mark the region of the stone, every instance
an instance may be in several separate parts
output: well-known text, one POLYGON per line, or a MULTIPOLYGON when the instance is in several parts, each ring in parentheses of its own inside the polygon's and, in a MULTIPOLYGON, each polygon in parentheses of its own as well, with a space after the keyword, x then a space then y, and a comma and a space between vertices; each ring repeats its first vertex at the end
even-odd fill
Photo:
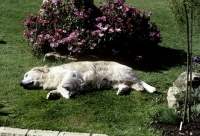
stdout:
POLYGON ((44 57, 44 61, 52 61, 65 60, 67 59, 67 56, 61 55, 59 53, 53 52, 48 52, 50 53, 46 53, 44 57))
POLYGON ((92 134, 92 136, 108 136, 105 134, 92 134))
POLYGON ((59 133, 59 131, 55 131, 45 130, 29 130, 27 134, 27 136, 57 136, 59 133))
POLYGON ((26 135, 28 131, 28 129, 22 129, 16 128, 4 127, 0 127, 0 136, 26 136, 26 135))
POLYGON ((68 132, 60 132, 58 136, 91 136, 91 134, 89 133, 82 133, 68 132))
MULTIPOLYGON (((168 107, 171 108, 175 108, 175 109, 179 107, 179 103, 177 101, 176 95, 182 92, 182 91, 186 91, 187 89, 187 72, 182 72, 184 73, 180 74, 178 78, 173 82, 173 86, 169 87, 167 94, 168 107)), ((199 78, 200 77, 200 73, 192 72, 192 79, 194 82, 195 78, 199 78)), ((199 87, 199 85, 196 85, 196 87, 199 87)))

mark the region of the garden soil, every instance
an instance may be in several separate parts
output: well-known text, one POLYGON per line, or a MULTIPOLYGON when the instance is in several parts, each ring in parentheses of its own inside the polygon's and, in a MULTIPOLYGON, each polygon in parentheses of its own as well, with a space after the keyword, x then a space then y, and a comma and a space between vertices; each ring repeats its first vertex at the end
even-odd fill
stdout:
POLYGON ((195 120, 189 123, 185 124, 183 124, 182 129, 183 130, 179 131, 179 126, 170 125, 162 124, 153 124, 153 127, 158 130, 163 131, 162 136, 200 136, 200 116, 198 116, 195 120))

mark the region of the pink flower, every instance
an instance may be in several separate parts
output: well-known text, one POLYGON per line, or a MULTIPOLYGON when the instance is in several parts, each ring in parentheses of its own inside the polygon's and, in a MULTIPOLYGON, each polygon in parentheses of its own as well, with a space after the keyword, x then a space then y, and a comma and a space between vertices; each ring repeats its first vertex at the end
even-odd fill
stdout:
POLYGON ((148 11, 146 10, 142 10, 143 13, 146 13, 148 11))
POLYGON ((97 44, 96 43, 92 43, 92 45, 94 48, 97 44))
POLYGON ((114 4, 110 4, 110 9, 113 9, 114 8, 114 4))
POLYGON ((72 45, 68 46, 68 50, 70 51, 74 48, 71 46, 72 45))
POLYGON ((121 23, 122 22, 124 21, 120 18, 117 18, 117 21, 121 23))
POLYGON ((95 19, 97 22, 101 21, 101 19, 102 18, 98 17, 95 19))
POLYGON ((106 16, 102 16, 101 19, 102 21, 106 21, 106 16))
POLYGON ((155 36, 157 34, 154 32, 152 32, 148 35, 151 37, 155 36))
POLYGON ((150 12, 149 11, 148 16, 150 16, 154 13, 152 12, 150 12))
POLYGON ((129 12, 130 7, 129 6, 125 6, 124 5, 123 10, 127 12, 128 10, 129 12))
POLYGON ((119 0, 119 1, 123 6, 126 1, 127 0, 125 0, 119 0))
POLYGON ((100 23, 96 25, 99 29, 102 29, 102 23, 100 23))
POLYGON ((33 21, 29 21, 25 20, 21 23, 26 26, 30 26, 34 24, 34 22, 33 21))
POLYGON ((40 12, 41 17, 42 16, 45 14, 45 10, 44 9, 40 9, 39 14, 40 12))
POLYGON ((37 21, 43 25, 46 24, 50 22, 49 20, 44 20, 40 19, 37 21))
POLYGON ((100 33, 102 31, 98 30, 96 30, 92 32, 92 35, 96 35, 100 33))
POLYGON ((57 47, 58 47, 59 44, 56 42, 52 43, 50 43, 50 46, 54 48, 57 47))
POLYGON ((68 42, 71 40, 69 37, 66 37, 62 39, 62 41, 67 43, 68 42))
POLYGON ((114 31, 113 27, 112 29, 111 27, 109 30, 109 33, 113 33, 114 31))

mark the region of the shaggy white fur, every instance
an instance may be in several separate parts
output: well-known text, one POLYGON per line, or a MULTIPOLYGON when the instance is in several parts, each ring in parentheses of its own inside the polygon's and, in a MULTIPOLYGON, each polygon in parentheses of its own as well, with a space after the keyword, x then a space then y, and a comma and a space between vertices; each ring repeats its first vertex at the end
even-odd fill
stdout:
POLYGON ((74 62, 66 64, 60 66, 50 67, 44 66, 46 67, 36 67, 32 69, 24 75, 24 78, 20 84, 22 86, 27 89, 36 88, 42 88, 46 90, 52 90, 47 95, 47 99, 51 99, 56 96, 62 96, 66 98, 70 98, 71 97, 78 92, 84 92, 88 90, 100 89, 105 88, 111 88, 118 89, 117 95, 123 94, 130 90, 130 88, 134 89, 138 91, 144 91, 144 87, 148 92, 152 93, 156 91, 156 88, 149 85, 143 81, 140 80, 133 71, 133 69, 129 67, 115 62, 105 61, 95 61, 93 62, 85 61, 83 62, 74 62))

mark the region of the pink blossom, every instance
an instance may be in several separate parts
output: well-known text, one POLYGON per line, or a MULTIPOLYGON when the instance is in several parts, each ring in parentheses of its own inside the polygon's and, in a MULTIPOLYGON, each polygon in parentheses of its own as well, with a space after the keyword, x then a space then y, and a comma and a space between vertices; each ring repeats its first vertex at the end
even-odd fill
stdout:
POLYGON ((49 23, 50 21, 49 20, 45 20, 39 19, 38 22, 44 25, 45 24, 49 23))
POLYGON ((62 39, 62 41, 67 43, 68 42, 71 40, 69 37, 66 37, 62 39))
POLYGON ((50 46, 54 48, 57 47, 58 47, 59 44, 56 42, 52 43, 50 43, 50 46))
POLYGON ((150 12, 149 11, 148 16, 150 16, 154 13, 152 12, 150 12))
POLYGON ((112 29, 111 27, 109 30, 109 33, 113 33, 114 31, 113 27, 112 29))
POLYGON ((38 17, 32 14, 29 14, 28 17, 31 21, 36 21, 38 17))
POLYGON ((47 33, 44 37, 44 39, 50 39, 50 35, 48 34, 47 33))
POLYGON ((25 20, 21 23, 26 26, 30 26, 34 24, 34 22, 33 21, 29 21, 25 20))
POLYGON ((143 13, 146 13, 148 11, 146 10, 142 10, 143 13))
POLYGON ((110 4, 110 9, 113 9, 114 8, 114 4, 110 4))
POLYGON ((33 38, 29 38, 29 42, 33 42, 34 41, 33 38))
POLYGON ((102 29, 102 23, 100 23, 96 25, 99 29, 102 29))
POLYGON ((109 24, 107 24, 104 26, 109 28, 111 25, 109 24))
POLYGON ((74 48, 71 46, 72 45, 68 46, 68 50, 70 51, 74 48))
POLYGON ((45 10, 44 9, 40 9, 39 14, 40 12, 41 17, 42 16, 45 14, 45 10))
POLYGON ((106 21, 106 16, 102 16, 101 19, 102 21, 106 21))
POLYGON ((74 47, 72 51, 75 52, 78 50, 75 48, 74 47))
POLYGON ((96 30, 92 32, 92 35, 96 35, 100 33, 102 31, 98 30, 96 30))
POLYGON ((58 18, 56 18, 52 21, 55 23, 59 22, 58 21, 58 18))
POLYGON ((130 7, 129 6, 125 6, 124 5, 123 10, 127 12, 128 10, 129 12, 130 7))
POLYGON ((97 44, 96 43, 92 43, 92 45, 94 48, 97 44))
POLYGON ((80 12, 79 16, 80 18, 84 18, 84 16, 82 12, 80 12))
POLYGON ((152 32, 148 35, 151 37, 155 36, 157 34, 154 32, 152 32))
POLYGON ((80 42, 77 42, 77 45, 82 45, 84 43, 80 42))
POLYGON ((99 17, 98 16, 95 20, 99 22, 100 20, 101 22, 101 18, 99 17))
POLYGON ((61 12, 57 11, 55 12, 54 12, 49 13, 53 15, 57 15, 61 12))
POLYGON ((121 23, 122 22, 124 21, 120 18, 117 18, 117 21, 121 23))
POLYGON ((72 32, 69 36, 70 37, 73 39, 77 38, 79 35, 79 34, 78 30, 76 30, 72 32))
POLYGON ((126 1, 127 0, 125 0, 119 0, 119 1, 123 6, 126 1))

